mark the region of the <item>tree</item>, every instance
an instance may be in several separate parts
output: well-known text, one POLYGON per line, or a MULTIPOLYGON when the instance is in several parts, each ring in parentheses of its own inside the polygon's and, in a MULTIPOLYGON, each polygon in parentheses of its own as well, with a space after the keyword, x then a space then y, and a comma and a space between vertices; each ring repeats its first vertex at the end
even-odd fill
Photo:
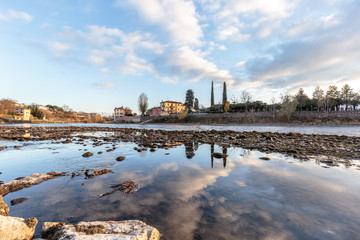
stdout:
POLYGON ((190 107, 193 107, 194 105, 194 93, 192 89, 188 89, 186 93, 185 105, 190 109, 190 107))
POLYGON ((349 105, 351 105, 351 101, 353 100, 354 94, 353 89, 347 84, 346 84, 342 87, 341 91, 341 95, 340 93, 342 103, 345 104, 345 110, 347 111, 349 105))
POLYGON ((318 86, 317 86, 314 91, 313 94, 313 98, 317 107, 318 112, 320 109, 320 107, 324 97, 324 91, 318 86))
POLYGON ((325 96, 325 98, 328 103, 328 110, 332 110, 336 108, 335 107, 341 104, 340 96, 340 92, 338 91, 337 86, 331 85, 333 86, 329 86, 325 96))
POLYGON ((199 110, 199 103, 198 98, 195 98, 194 104, 194 108, 195 110, 199 110))
POLYGON ((0 102, 0 113, 8 114, 12 114, 16 112, 16 102, 12 100, 8 99, 2 99, 0 102))
POLYGON ((351 105, 353 106, 353 110, 354 110, 356 109, 356 105, 357 107, 360 103, 360 92, 358 93, 353 93, 353 97, 351 101, 351 105))
POLYGON ((73 110, 67 105, 65 105, 61 108, 66 112, 70 112, 73 110))
POLYGON ((213 86, 213 82, 212 80, 211 91, 211 106, 215 105, 214 104, 214 91, 213 86))
POLYGON ((40 110, 36 104, 33 104, 30 106, 31 114, 32 115, 36 118, 39 119, 43 119, 44 117, 44 113, 40 110))
POLYGON ((223 103, 224 105, 227 101, 227 95, 226 82, 224 82, 223 85, 223 97, 222 101, 223 99, 223 103))
POLYGON ((245 107, 245 111, 248 111, 248 105, 252 98, 251 94, 245 90, 244 89, 241 93, 240 99, 241 97, 241 102, 244 103, 245 107))
POLYGON ((141 115, 144 115, 147 110, 148 106, 148 98, 146 94, 145 93, 141 93, 138 99, 138 104, 139 110, 141 113, 141 115))
POLYGON ((282 102, 281 103, 281 108, 280 113, 281 111, 282 116, 287 117, 285 118, 290 119, 292 113, 295 111, 297 104, 296 98, 290 95, 285 95, 281 96, 281 98, 282 102))
POLYGON ((303 110, 307 110, 307 108, 309 104, 310 100, 308 96, 305 93, 303 88, 300 88, 295 96, 295 98, 297 101, 297 110, 301 111, 303 110))

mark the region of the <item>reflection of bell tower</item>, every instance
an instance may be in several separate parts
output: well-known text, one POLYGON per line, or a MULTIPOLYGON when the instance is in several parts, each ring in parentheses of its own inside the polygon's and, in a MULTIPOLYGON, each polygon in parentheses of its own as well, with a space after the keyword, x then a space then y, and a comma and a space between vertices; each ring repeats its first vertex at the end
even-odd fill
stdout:
POLYGON ((223 157, 224 155, 223 160, 223 167, 225 168, 226 167, 226 163, 227 157, 226 158, 227 154, 227 149, 228 148, 224 147, 222 149, 223 157))
POLYGON ((211 143, 211 168, 213 168, 213 164, 214 158, 213 159, 214 147, 214 143, 211 143))

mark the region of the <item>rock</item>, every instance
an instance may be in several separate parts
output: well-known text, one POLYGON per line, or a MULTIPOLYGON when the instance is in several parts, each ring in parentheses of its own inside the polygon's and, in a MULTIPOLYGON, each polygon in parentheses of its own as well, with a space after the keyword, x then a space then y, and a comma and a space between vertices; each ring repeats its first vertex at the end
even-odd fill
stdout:
POLYGON ((115 193, 117 191, 119 191, 123 193, 124 194, 131 194, 135 192, 139 189, 140 186, 136 184, 133 180, 128 180, 130 181, 126 181, 120 184, 114 185, 110 187, 114 189, 113 190, 109 192, 105 193, 99 195, 99 198, 115 193))
POLYGON ((4 184, 4 182, 2 181, 0 181, 0 185, 4 184))
POLYGON ((89 152, 87 152, 82 155, 84 157, 88 157, 93 156, 93 153, 89 152))
POLYGON ((95 178, 93 177, 98 176, 105 174, 107 174, 107 173, 112 171, 107 168, 104 169, 98 170, 96 169, 92 172, 94 173, 88 174, 89 170, 86 170, 85 173, 86 177, 85 179, 95 178))
POLYGON ((143 222, 138 220, 127 220, 125 221, 104 221, 84 222, 80 222, 74 225, 66 223, 56 222, 45 222, 42 227, 42 238, 50 239, 67 240, 95 240, 110 239, 115 240, 119 239, 124 240, 156 240, 160 239, 160 234, 158 230, 154 227, 150 226, 143 222))
POLYGON ((8 216, 9 212, 9 208, 5 202, 4 203, 3 198, 0 194, 0 215, 3 216, 8 216))
POLYGON ((66 172, 59 172, 53 171, 53 172, 38 174, 40 173, 35 173, 27 177, 16 180, 11 181, 11 182, 0 185, 0 195, 4 196, 11 192, 19 191, 19 190, 30 187, 34 185, 36 185, 48 180, 61 176, 65 176, 66 172))
POLYGON ((217 152, 213 152, 215 153, 212 153, 212 156, 216 158, 224 158, 228 156, 229 155, 217 152))
POLYGON ((11 200, 11 202, 10 202, 12 206, 15 205, 22 203, 28 200, 30 198, 19 198, 11 200))
POLYGON ((268 161, 269 160, 271 159, 268 157, 259 157, 259 159, 268 161))
POLYGON ((116 161, 121 161, 125 160, 125 156, 120 156, 116 158, 116 161))
POLYGON ((96 154, 102 154, 104 152, 100 151, 96 154))
POLYGON ((23 240, 29 240, 33 237, 36 225, 37 225, 38 221, 36 218, 29 218, 25 220, 25 219, 21 218, 5 216, 0 216, 0 240, 16 239, 23 240))

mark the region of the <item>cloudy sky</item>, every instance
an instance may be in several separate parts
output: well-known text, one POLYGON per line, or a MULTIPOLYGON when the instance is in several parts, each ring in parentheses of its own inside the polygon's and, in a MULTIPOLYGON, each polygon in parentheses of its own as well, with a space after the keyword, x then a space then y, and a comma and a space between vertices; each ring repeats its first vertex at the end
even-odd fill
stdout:
POLYGON ((184 101, 186 89, 193 89, 201 105, 208 106, 210 102, 210 92, 211 80, 215 83, 215 102, 221 101, 223 81, 227 83, 229 100, 233 97, 239 98, 242 90, 250 91, 254 99, 268 102, 284 93, 294 93, 302 86, 310 96, 317 84, 325 90, 329 85, 343 86, 346 82, 356 90, 360 90, 360 1, 354 0, 213 0, 65 0, 0 0, 0 98, 12 98, 22 103, 55 104, 61 106, 65 104, 78 111, 100 112, 109 113, 117 106, 127 106, 137 111, 137 98, 143 91, 148 95, 150 107, 159 105, 160 100, 184 101))

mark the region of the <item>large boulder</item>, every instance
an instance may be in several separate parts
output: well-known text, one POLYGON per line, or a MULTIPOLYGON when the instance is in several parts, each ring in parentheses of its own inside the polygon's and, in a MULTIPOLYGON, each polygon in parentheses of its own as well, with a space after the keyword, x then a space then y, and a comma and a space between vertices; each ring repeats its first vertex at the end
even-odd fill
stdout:
POLYGON ((154 227, 150 226, 143 222, 138 220, 129 220, 125 221, 105 221, 83 222, 73 225, 68 223, 58 222, 45 222, 42 227, 42 239, 71 240, 114 240, 118 239, 125 240, 160 240, 160 234, 158 230, 154 227))
POLYGON ((0 215, 4 216, 8 216, 9 212, 9 208, 5 202, 4 203, 3 198, 0 194, 0 215))
POLYGON ((39 221, 35 218, 32 218, 26 219, 14 217, 6 216, 0 216, 0 240, 11 240, 15 239, 22 240, 29 240, 33 237, 36 225, 39 221))

